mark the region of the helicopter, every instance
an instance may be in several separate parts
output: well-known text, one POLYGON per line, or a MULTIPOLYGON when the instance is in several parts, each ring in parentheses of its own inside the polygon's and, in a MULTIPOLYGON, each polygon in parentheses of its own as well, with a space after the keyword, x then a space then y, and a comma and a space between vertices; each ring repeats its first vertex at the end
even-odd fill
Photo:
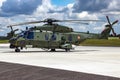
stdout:
MULTIPOLYGON (((49 18, 41 21, 25 22, 17 24, 6 26, 11 28, 11 34, 8 34, 12 36, 13 37, 9 40, 10 46, 11 49, 15 49, 15 52, 19 52, 24 48, 40 48, 50 50, 54 52, 55 51, 57 50, 55 49, 63 49, 67 52, 74 48, 74 45, 78 45, 83 41, 87 39, 107 39, 112 29, 113 34, 115 35, 115 34, 114 30, 112 26, 118 22, 118 20, 117 20, 112 23, 111 24, 108 16, 106 16, 108 23, 109 24, 105 25, 105 29, 100 33, 102 34, 89 33, 88 31, 87 33, 81 32, 75 32, 73 29, 66 26, 60 25, 55 22, 73 22, 90 21, 101 21, 99 20, 58 20, 49 18), (26 27, 26 30, 22 31, 16 35, 15 34, 16 30, 17 32, 18 30, 19 29, 13 30, 13 28, 11 27, 16 26, 30 24, 35 24, 38 23, 45 23, 44 25, 40 26, 35 26, 30 28, 26 27)), ((86 24, 88 23, 83 23, 86 24)))

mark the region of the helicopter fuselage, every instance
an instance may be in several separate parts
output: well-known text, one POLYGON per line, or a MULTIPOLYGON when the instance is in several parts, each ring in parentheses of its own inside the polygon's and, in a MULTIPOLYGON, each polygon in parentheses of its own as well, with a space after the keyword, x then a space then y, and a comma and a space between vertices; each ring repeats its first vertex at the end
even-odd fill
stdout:
POLYGON ((78 45, 82 39, 82 35, 81 37, 80 34, 71 32, 67 33, 62 33, 56 32, 54 33, 50 31, 33 30, 31 31, 27 30, 29 31, 25 31, 20 33, 15 37, 11 38, 9 41, 11 45, 10 49, 11 48, 19 48, 17 47, 24 48, 22 47, 29 48, 41 48, 54 49, 58 48, 62 49, 69 50, 73 48, 72 45, 73 44, 78 45))

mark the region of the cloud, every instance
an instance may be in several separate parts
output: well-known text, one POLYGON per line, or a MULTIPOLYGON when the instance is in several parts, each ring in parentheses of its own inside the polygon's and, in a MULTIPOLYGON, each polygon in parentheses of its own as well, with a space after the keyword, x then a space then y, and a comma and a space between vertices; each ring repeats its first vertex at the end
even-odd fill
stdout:
POLYGON ((73 7, 74 8, 74 12, 80 12, 84 11, 93 12, 97 12, 102 10, 103 9, 107 8, 109 4, 110 0, 76 0, 76 2, 73 7))
POLYGON ((93 14, 88 13, 87 11, 84 11, 80 13, 77 13, 77 17, 81 19, 98 19, 98 17, 95 13, 93 14))
POLYGON ((108 7, 108 10, 113 11, 120 11, 120 7, 119 9, 120 5, 120 2, 117 0, 112 0, 108 7))
POLYGON ((2 6, 3 2, 7 1, 5 0, 0 0, 0 8, 2 6))
POLYGON ((119 6, 120 8, 120 2, 117 0, 76 0, 76 1, 73 7, 74 10, 72 11, 76 13, 77 12, 78 13, 82 13, 80 12, 86 11, 90 13, 97 13, 106 12, 104 13, 108 12, 106 13, 110 12, 114 12, 115 10, 115 13, 118 13, 120 10, 119 6))
MULTIPOLYGON (((51 3, 51 0, 43 0, 42 3, 42 5, 39 5, 39 6, 33 14, 34 17, 39 17, 39 20, 42 20, 46 18, 52 18, 61 19, 65 19, 66 18, 68 14, 65 14, 68 10, 65 5, 65 8, 64 6, 62 7, 54 5, 51 3)), ((69 7, 71 6, 70 4, 69 7)))
POLYGON ((51 4, 51 0, 42 0, 42 5, 38 5, 40 6, 37 8, 36 12, 39 12, 42 13, 40 12, 44 13, 48 12, 50 8, 51 10, 53 7, 51 4))
POLYGON ((120 15, 120 7, 119 9, 120 5, 120 2, 117 0, 111 0, 109 4, 107 9, 103 9, 102 11, 104 14, 111 15, 120 15))
POLYGON ((12 16, 22 14, 29 15, 27 14, 32 14, 41 3, 41 0, 7 0, 2 4, 1 9, 0 16, 12 16))

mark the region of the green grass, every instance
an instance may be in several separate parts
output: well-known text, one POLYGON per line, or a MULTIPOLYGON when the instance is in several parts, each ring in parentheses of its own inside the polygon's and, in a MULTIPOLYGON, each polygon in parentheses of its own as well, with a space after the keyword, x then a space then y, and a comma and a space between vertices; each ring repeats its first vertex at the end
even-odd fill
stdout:
MULTIPOLYGON (((80 44, 80 45, 85 46, 119 46, 120 48, 120 39, 107 40, 105 39, 88 39, 86 40, 81 43, 80 44)), ((8 43, 8 40, 0 40, 0 43, 8 43)))
POLYGON ((79 45, 88 46, 120 46, 120 39, 107 40, 105 39, 88 39, 86 40, 79 45))
POLYGON ((0 40, 0 43, 8 43, 8 40, 0 40))

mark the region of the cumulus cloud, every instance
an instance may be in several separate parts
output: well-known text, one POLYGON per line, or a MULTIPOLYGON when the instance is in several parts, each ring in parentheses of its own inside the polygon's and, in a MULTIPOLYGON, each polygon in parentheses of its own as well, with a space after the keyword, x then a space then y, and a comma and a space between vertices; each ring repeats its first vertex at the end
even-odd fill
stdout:
POLYGON ((53 7, 51 4, 51 0, 42 0, 42 5, 39 5, 39 6, 36 11, 38 13, 45 13, 49 11, 49 10, 54 8, 53 7))
POLYGON ((97 12, 102 10, 103 9, 107 8, 109 4, 110 0, 76 0, 76 4, 75 2, 73 9, 74 7, 74 12, 88 11, 89 12, 97 12))
MULTIPOLYGON (((39 17, 39 19, 52 18, 61 19, 65 19, 68 15, 69 14, 65 13, 69 11, 67 7, 69 7, 69 8, 73 5, 63 6, 64 7, 53 5, 51 2, 51 0, 42 0, 42 5, 39 5, 39 6, 33 14, 35 17, 39 17)), ((71 10, 71 9, 70 8, 70 10, 71 10)))
POLYGON ((83 12, 77 14, 77 18, 78 17, 82 19, 98 19, 97 15, 95 13, 93 14, 88 13, 87 11, 83 11, 83 12))
POLYGON ((72 11, 76 13, 76 12, 80 13, 84 11, 86 11, 90 13, 99 13, 104 12, 102 13, 106 12, 105 13, 111 12, 110 13, 115 11, 116 14, 117 12, 117 15, 120 10, 119 6, 120 8, 120 2, 117 0, 76 0, 76 1, 73 7, 74 10, 72 11))
POLYGON ((107 9, 103 9, 102 11, 104 14, 113 15, 120 15, 120 7, 119 9, 120 5, 120 2, 117 0, 111 0, 109 4, 107 9))
POLYGON ((2 4, 1 9, 0 16, 12 16, 22 14, 31 14, 35 11, 39 4, 40 5, 41 4, 41 0, 7 0, 2 4))
POLYGON ((3 2, 7 1, 5 0, 0 0, 0 8, 2 6, 3 2))

